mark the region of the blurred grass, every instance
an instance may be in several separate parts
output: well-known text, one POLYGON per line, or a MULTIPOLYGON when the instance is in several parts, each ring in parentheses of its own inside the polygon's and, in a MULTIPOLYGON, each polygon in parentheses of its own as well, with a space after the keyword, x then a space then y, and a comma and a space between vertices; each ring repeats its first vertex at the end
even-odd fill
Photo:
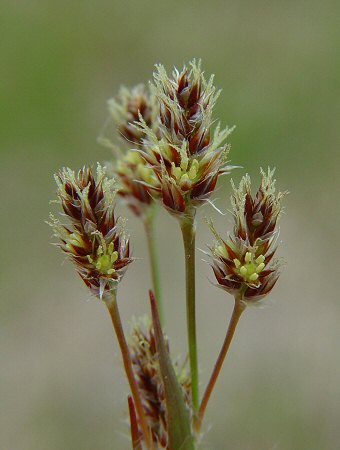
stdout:
MULTIPOLYGON (((340 52, 339 3, 334 1, 241 2, 210 1, 142 1, 60 2, 15 0, 0 3, 0 113, 1 133, 0 152, 2 242, 0 324, 1 374, 0 449, 23 450, 61 449, 128 449, 128 441, 119 435, 127 430, 121 420, 126 410, 122 392, 127 392, 117 358, 112 357, 113 338, 107 318, 99 303, 85 301, 89 297, 68 263, 60 267, 61 256, 49 245, 51 233, 44 223, 55 188, 52 175, 62 165, 78 166, 107 158, 109 153, 95 142, 106 119, 106 99, 115 94, 121 82, 129 85, 150 80, 155 62, 180 66, 193 57, 201 57, 207 73, 215 72, 217 85, 223 89, 215 114, 226 124, 238 126, 232 136, 231 162, 244 166, 233 175, 236 180, 247 170, 258 180, 258 166, 276 165, 280 188, 291 190, 282 224, 282 253, 288 263, 274 297, 276 305, 263 311, 252 311, 245 317, 208 414, 213 428, 206 436, 206 449, 265 450, 336 450, 339 440, 340 400, 338 381, 340 376, 337 277, 339 214, 339 88, 340 52)), ((183 351, 183 337, 182 268, 177 262, 180 244, 175 222, 162 212, 159 233, 164 283, 168 297, 169 330, 175 351, 183 351), (176 248, 168 243, 178 241, 176 248)), ((224 332, 226 317, 225 296, 209 285, 210 271, 204 264, 198 264, 199 316, 203 382, 207 377, 224 332)), ((137 261, 122 285, 124 317, 146 311, 145 293, 150 281, 137 261)), ((136 257, 146 255, 140 224, 129 216, 136 257)), ((226 211, 229 188, 227 179, 218 193, 217 205, 226 211)), ((198 246, 203 249, 210 238, 200 221, 198 246)), ((215 221, 221 232, 226 226, 222 216, 215 221)), ((201 215, 215 213, 205 209, 201 215)))

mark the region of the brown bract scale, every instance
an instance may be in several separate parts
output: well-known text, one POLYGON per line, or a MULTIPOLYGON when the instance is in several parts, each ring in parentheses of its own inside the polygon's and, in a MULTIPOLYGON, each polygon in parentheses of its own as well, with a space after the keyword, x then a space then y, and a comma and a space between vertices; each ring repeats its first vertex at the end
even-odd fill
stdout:
POLYGON ((85 283, 97 297, 102 298, 115 288, 132 260, 129 250, 129 242, 124 233, 117 224, 114 213, 114 199, 115 191, 112 180, 108 181, 103 170, 98 164, 96 178, 91 168, 84 167, 77 174, 69 168, 62 169, 55 177, 58 186, 57 193, 64 214, 69 220, 69 224, 63 224, 52 215, 50 224, 53 228, 56 236, 59 240, 58 246, 63 250, 76 266, 78 272, 85 283))
MULTIPOLYGON (((146 318, 142 318, 135 322, 132 329, 129 345, 134 370, 141 396, 147 420, 152 432, 154 442, 156 450, 168 449, 168 434, 167 427, 166 406, 163 386, 160 373, 154 333, 151 321, 146 318)), ((180 368, 178 363, 174 362, 174 367, 178 377, 179 382, 182 387, 185 400, 189 409, 191 404, 190 395, 190 378, 184 368, 180 368)))
POLYGON ((140 115, 139 129, 147 135, 144 147, 139 152, 154 171, 159 181, 159 185, 152 188, 161 198, 165 207, 174 214, 183 214, 188 207, 197 206, 206 201, 214 190, 219 176, 230 172, 232 168, 228 163, 229 146, 224 142, 233 129, 221 129, 219 123, 212 133, 212 114, 213 108, 219 94, 213 85, 213 77, 206 81, 199 63, 193 61, 190 66, 190 70, 185 67, 180 74, 176 69, 170 79, 162 65, 157 66, 157 72, 154 76, 155 80, 155 94, 160 104, 159 123, 159 135, 155 134, 140 115))
POLYGON ((234 191, 232 197, 234 220, 234 232, 224 241, 210 223, 210 227, 216 238, 216 244, 210 249, 213 260, 212 267, 219 286, 234 295, 241 293, 245 301, 257 301, 267 295, 273 288, 279 277, 279 263, 274 257, 277 247, 276 243, 279 232, 277 223, 281 210, 281 203, 284 193, 275 194, 275 181, 273 177, 274 172, 269 169, 267 173, 262 172, 262 182, 254 198, 251 193, 251 181, 248 175, 244 176, 238 188, 233 185, 234 191))

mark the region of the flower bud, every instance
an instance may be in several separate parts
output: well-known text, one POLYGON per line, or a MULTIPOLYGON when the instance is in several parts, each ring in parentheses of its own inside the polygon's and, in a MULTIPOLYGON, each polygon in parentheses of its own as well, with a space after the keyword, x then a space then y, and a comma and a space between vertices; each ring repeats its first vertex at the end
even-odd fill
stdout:
POLYGON ((282 199, 287 192, 275 194, 275 184, 276 180, 273 178, 275 170, 268 169, 266 174, 261 168, 262 182, 254 198, 251 193, 251 180, 248 174, 243 177, 238 188, 233 185, 233 194, 231 198, 234 214, 235 225, 234 234, 244 240, 247 238, 252 246, 258 238, 264 240, 270 237, 277 232, 277 222, 280 216, 282 199))
POLYGON ((233 129, 228 128, 221 130, 219 123, 212 133, 212 111, 219 94, 213 85, 213 76, 207 82, 199 64, 195 60, 190 63, 190 70, 184 67, 181 73, 175 68, 172 78, 168 76, 163 66, 157 66, 157 71, 154 75, 155 83, 155 94, 160 104, 159 113, 159 130, 158 135, 150 129, 144 119, 140 116, 139 127, 147 136, 147 151, 140 149, 141 155, 154 171, 159 181, 159 187, 155 186, 155 190, 162 200, 165 207, 173 214, 183 214, 189 208, 196 207, 206 201, 215 188, 219 175, 229 173, 232 168, 228 163, 229 146, 224 142, 233 129))
POLYGON ((145 122, 151 129, 156 130, 157 128, 157 117, 158 107, 152 94, 148 92, 143 84, 140 84, 130 89, 124 86, 120 90, 116 98, 108 99, 108 107, 110 114, 114 121, 119 133, 125 142, 129 144, 140 144, 145 135, 142 131, 135 127, 134 122, 138 121, 140 115, 142 116, 145 122))
POLYGON ((253 198, 250 188, 251 184, 250 177, 247 175, 242 179, 238 189, 233 184, 232 206, 233 204, 234 226, 233 233, 224 241, 213 227, 212 223, 208 223, 216 239, 216 244, 210 249, 213 261, 212 266, 214 273, 220 287, 234 295, 241 293, 244 301, 257 301, 267 295, 273 288, 279 276, 279 261, 273 257, 276 251, 276 242, 279 231, 277 224, 281 209, 281 203, 284 193, 275 194, 275 181, 273 177, 274 172, 269 169, 267 174, 262 171, 262 181, 260 187, 253 198))
POLYGON ((128 265, 132 260, 129 251, 129 242, 124 233, 117 225, 114 213, 114 203, 115 190, 112 180, 107 179, 102 168, 98 165, 96 178, 91 168, 84 167, 77 174, 69 168, 62 169, 55 177, 58 186, 57 194, 64 213, 68 218, 70 223, 65 225, 52 215, 50 224, 53 228, 56 236, 59 240, 58 246, 63 250, 76 266, 78 272, 85 283, 97 297, 102 298, 115 288, 122 277, 128 265))
POLYGON ((128 150, 122 157, 113 163, 113 174, 119 181, 118 193, 124 200, 131 210, 138 216, 146 215, 148 209, 154 202, 154 198, 157 194, 157 190, 159 186, 159 182, 153 170, 146 163, 141 154, 134 150, 128 150))
POLYGON ((154 95, 146 89, 144 85, 140 84, 130 89, 123 87, 120 90, 117 98, 109 100, 108 104, 110 113, 120 134, 125 142, 129 144, 131 148, 127 150, 120 149, 111 167, 112 173, 119 183, 118 193, 134 213, 138 216, 142 216, 148 213, 148 208, 153 202, 153 198, 156 194, 156 190, 159 186, 158 179, 152 169, 146 163, 144 158, 132 147, 141 148, 148 152, 148 141, 147 134, 134 124, 141 117, 147 126, 156 133, 158 129, 157 115, 158 111, 158 106, 154 95))
MULTIPOLYGON (((166 408, 165 395, 159 367, 158 355, 153 327, 150 319, 143 317, 134 322, 129 343, 133 367, 147 420, 150 427, 155 445, 157 449, 168 449, 168 430, 166 408)), ((190 377, 185 369, 179 366, 178 362, 174 362, 174 367, 180 385, 182 389, 186 404, 190 407, 191 403, 190 377)))

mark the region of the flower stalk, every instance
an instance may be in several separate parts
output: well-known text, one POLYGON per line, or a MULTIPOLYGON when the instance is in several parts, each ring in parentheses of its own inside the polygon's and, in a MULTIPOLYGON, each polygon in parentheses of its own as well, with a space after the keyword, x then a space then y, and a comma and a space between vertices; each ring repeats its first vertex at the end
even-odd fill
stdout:
POLYGON ((195 218, 195 208, 188 209, 187 214, 181 219, 180 224, 182 233, 185 256, 185 268, 186 290, 186 302, 187 328, 189 355, 192 388, 192 400, 194 415, 197 412, 199 404, 199 380, 198 365, 197 346, 196 323, 195 285, 195 237, 196 233, 195 218))
POLYGON ((164 326, 164 309, 162 300, 162 296, 160 278, 160 269, 158 259, 154 225, 155 213, 155 205, 151 205, 149 208, 148 214, 145 215, 144 222, 144 226, 148 249, 149 255, 151 273, 153 289, 155 293, 159 314, 162 326, 164 326))
POLYGON ((130 353, 125 337, 119 311, 117 301, 116 290, 112 290, 112 295, 104 300, 108 309, 121 351, 123 362, 126 374, 130 387, 134 403, 147 447, 149 450, 153 449, 152 437, 145 416, 136 380, 134 375, 130 353))
POLYGON ((206 409, 208 403, 226 357, 236 329, 237 325, 242 314, 246 307, 246 305, 242 299, 242 294, 240 294, 235 296, 235 300, 233 312, 231 317, 225 338, 222 346, 209 381, 203 396, 202 402, 201 402, 195 423, 195 429, 198 433, 200 431, 206 409))

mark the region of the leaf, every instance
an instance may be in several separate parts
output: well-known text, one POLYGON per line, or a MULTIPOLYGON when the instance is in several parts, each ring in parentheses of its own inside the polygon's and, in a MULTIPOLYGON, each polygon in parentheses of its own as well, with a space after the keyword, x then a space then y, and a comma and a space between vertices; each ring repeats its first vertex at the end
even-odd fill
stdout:
POLYGON ((138 428, 138 424, 137 417, 133 400, 131 396, 128 396, 128 402, 130 418, 131 434, 132 442, 132 446, 133 450, 142 450, 141 439, 141 435, 138 428))
POLYGON ((164 338, 162 330, 156 302, 153 292, 149 291, 153 324, 160 368, 161 377, 163 381, 167 415, 169 442, 169 450, 195 450, 194 439, 191 430, 189 415, 188 410, 185 404, 182 390, 177 379, 164 338))

